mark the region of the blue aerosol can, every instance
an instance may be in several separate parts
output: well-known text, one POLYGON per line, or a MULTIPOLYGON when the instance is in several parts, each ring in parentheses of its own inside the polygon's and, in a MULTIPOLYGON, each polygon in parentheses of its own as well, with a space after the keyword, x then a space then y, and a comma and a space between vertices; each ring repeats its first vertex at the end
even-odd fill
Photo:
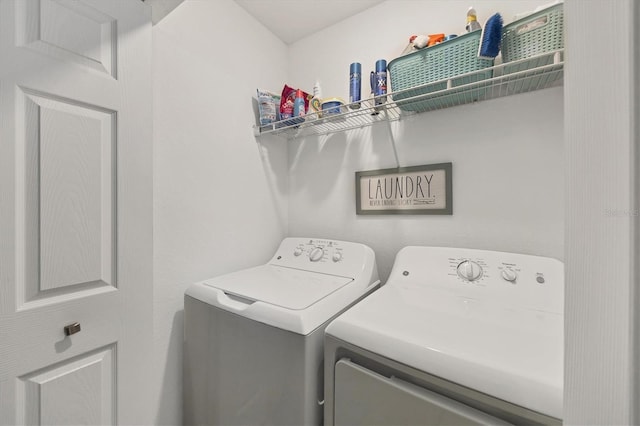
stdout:
POLYGON ((349 101, 351 109, 356 109, 360 107, 361 93, 361 64, 356 62, 350 65, 350 76, 349 101))
POLYGON ((376 106, 380 105, 386 102, 386 96, 379 96, 387 94, 387 74, 386 70, 387 66, 386 60, 382 59, 375 62, 375 72, 372 72, 370 77, 371 79, 371 86, 373 94, 376 97, 375 102, 376 106))
POLYGON ((304 117, 306 111, 305 110, 305 104, 304 97, 303 93, 301 89, 297 89, 295 98, 294 103, 294 117, 304 117))

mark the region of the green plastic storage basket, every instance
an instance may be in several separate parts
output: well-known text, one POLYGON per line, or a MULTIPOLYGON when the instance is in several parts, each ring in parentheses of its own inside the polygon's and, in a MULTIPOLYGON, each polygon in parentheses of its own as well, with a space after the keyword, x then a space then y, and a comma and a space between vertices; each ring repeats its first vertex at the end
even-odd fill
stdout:
POLYGON ((564 31, 563 4, 560 3, 513 22, 503 28, 501 49, 503 62, 506 63, 523 59, 564 48, 564 31))
MULTIPOLYGON (((493 66, 493 60, 479 59, 477 55, 482 31, 474 31, 427 48, 402 56, 391 61, 388 66, 392 95, 393 99, 401 110, 419 112, 446 106, 446 99, 440 98, 432 98, 425 100, 411 100, 411 98, 446 89, 448 83, 442 80, 451 79, 451 88, 491 78, 491 71, 472 73, 493 66), (473 73, 469 75, 462 74, 473 73)), ((481 94, 482 90, 477 90, 475 94, 466 92, 465 96, 474 96, 473 100, 477 100, 481 94)))

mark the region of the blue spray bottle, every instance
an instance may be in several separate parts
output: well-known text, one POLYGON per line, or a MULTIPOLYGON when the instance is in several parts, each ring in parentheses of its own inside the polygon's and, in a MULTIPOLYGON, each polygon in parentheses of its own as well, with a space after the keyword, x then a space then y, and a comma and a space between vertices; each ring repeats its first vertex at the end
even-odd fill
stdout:
POLYGON ((350 82, 349 101, 351 109, 356 109, 360 107, 361 93, 361 64, 356 62, 350 65, 350 82))
POLYGON ((372 72, 370 77, 371 81, 371 85, 372 91, 375 97, 376 97, 375 102, 376 106, 380 105, 386 102, 386 96, 381 96, 387 94, 387 76, 386 69, 387 67, 386 60, 382 59, 375 62, 375 72, 372 72))
POLYGON ((294 114, 293 112, 294 118, 290 121, 296 124, 303 122, 306 111, 305 110, 305 106, 304 95, 301 89, 297 89, 295 98, 294 103, 294 114))

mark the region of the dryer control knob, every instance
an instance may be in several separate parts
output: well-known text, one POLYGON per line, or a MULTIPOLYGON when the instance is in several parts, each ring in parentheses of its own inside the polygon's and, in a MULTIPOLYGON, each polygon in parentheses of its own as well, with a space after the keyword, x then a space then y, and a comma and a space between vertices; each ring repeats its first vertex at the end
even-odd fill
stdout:
POLYGON ((299 256, 303 253, 303 249, 299 247, 297 247, 294 251, 294 256, 298 257, 299 256))
POLYGON ((510 268, 506 268, 502 270, 501 275, 504 280, 511 282, 515 282, 517 278, 517 273, 511 269, 510 268))
POLYGON ((332 257, 332 260, 335 262, 337 262, 343 259, 342 253, 338 252, 335 252, 332 257))
POLYGON ((321 260, 324 255, 324 249, 320 247, 316 247, 311 250, 309 254, 309 258, 311 262, 316 262, 320 260, 321 260))
POLYGON ((477 263, 469 260, 465 260, 458 265, 457 270, 458 275, 462 278, 469 281, 474 281, 478 279, 482 276, 483 271, 481 266, 477 263))

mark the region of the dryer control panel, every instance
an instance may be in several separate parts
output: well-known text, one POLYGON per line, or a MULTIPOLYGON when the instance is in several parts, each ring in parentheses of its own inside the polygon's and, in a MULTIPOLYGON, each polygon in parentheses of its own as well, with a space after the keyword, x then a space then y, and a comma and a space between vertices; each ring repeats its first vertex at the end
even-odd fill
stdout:
POLYGON ((564 268, 562 262, 551 258, 513 253, 459 248, 423 247, 405 247, 398 254, 387 285, 400 285, 406 288, 422 288, 452 293, 466 300, 485 301, 506 306, 519 307, 549 312, 562 313, 564 300, 564 268))
POLYGON ((329 274, 354 277, 360 275, 363 270, 367 270, 368 266, 375 265, 375 256, 372 250, 365 245, 357 243, 326 239, 308 238, 286 238, 282 242, 270 264, 329 274))

